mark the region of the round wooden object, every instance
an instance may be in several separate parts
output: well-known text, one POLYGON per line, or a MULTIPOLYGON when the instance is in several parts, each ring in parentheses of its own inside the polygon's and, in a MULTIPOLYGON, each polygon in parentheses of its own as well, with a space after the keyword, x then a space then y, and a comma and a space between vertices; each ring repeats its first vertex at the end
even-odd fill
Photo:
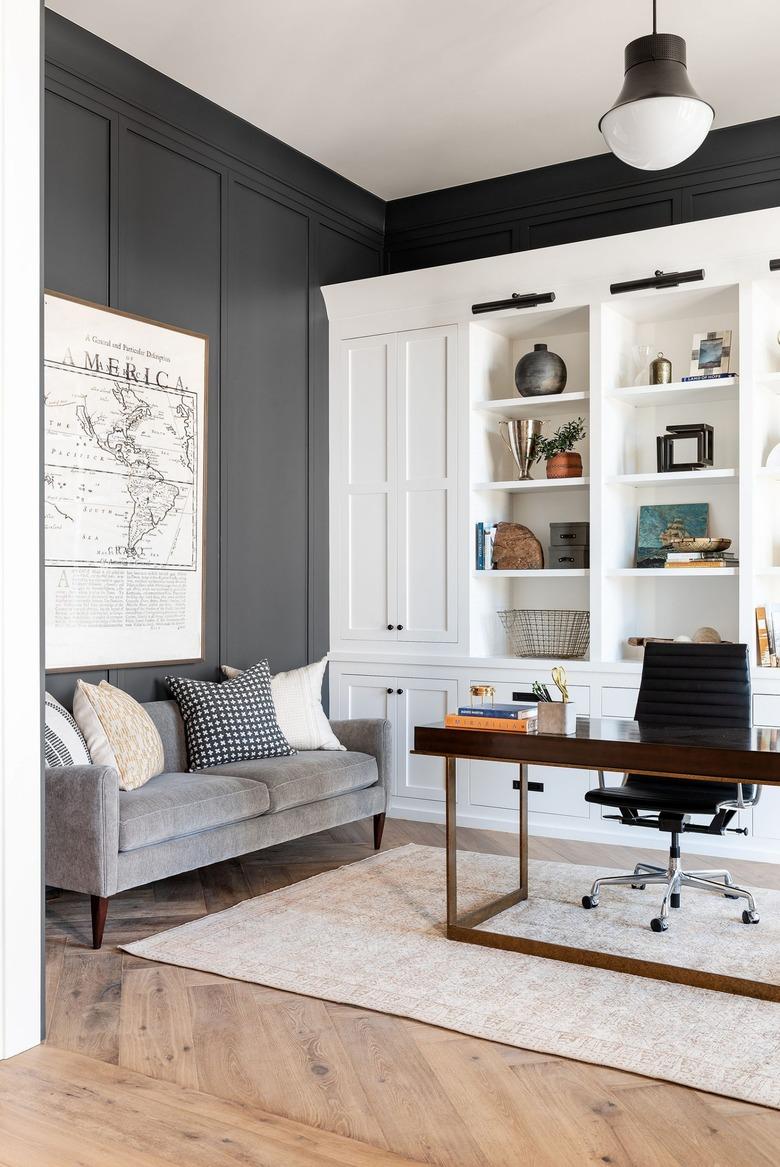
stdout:
POLYGON ((530 529, 521 524, 505 522, 500 522, 497 527, 493 551, 493 566, 498 570, 542 569, 544 565, 544 557, 541 544, 530 529))
POLYGON ((702 626, 695 631, 692 638, 694 643, 702 644, 713 643, 721 643, 721 637, 717 630, 711 627, 706 626, 702 626))

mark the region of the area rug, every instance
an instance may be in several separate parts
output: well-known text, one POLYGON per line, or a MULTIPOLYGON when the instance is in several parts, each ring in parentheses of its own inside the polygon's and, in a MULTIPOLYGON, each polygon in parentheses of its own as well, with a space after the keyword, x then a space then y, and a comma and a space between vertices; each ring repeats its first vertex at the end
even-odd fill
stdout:
MULTIPOLYGON (((124 946, 133 955, 417 1020, 505 1044, 609 1066, 780 1109, 780 1004, 756 1000, 450 941, 441 933, 444 910, 444 854, 441 849, 410 844, 244 902, 238 906, 124 946)), ((489 922, 495 930, 768 980, 780 978, 780 892, 756 890, 761 922, 757 927, 741 924, 739 903, 704 894, 687 893, 668 933, 651 933, 648 920, 659 910, 659 889, 603 888, 599 909, 584 912, 579 900, 599 871, 591 867, 535 861, 530 864, 530 899, 489 922)), ((459 855, 459 909, 467 910, 512 888, 516 872, 516 859, 461 851, 459 855)))

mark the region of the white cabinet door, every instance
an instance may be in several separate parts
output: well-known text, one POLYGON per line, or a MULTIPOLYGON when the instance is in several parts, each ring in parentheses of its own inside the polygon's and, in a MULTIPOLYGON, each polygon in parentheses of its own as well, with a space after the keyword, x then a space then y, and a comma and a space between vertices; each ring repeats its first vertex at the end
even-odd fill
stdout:
MULTIPOLYGON (((780 840, 780 788, 765 786, 761 792, 759 801, 752 813, 752 832, 755 837, 767 840, 780 840)), ((780 697, 776 694, 768 694, 754 693, 753 698, 753 719, 754 725, 767 727, 771 730, 780 725, 780 697)))
POLYGON ((414 746, 414 726, 443 722, 446 713, 458 710, 457 681, 413 678, 399 678, 397 685, 398 692, 397 723, 396 796, 443 801, 445 796, 445 762, 442 758, 414 756, 410 753, 414 746))
POLYGON ((388 719, 396 725, 397 685, 394 677, 368 676, 353 674, 342 674, 339 680, 339 719, 388 719))
POLYGON ((337 415, 337 432, 331 435, 334 480, 341 484, 337 498, 338 549, 335 586, 340 590, 340 635, 347 640, 397 641, 397 589, 396 585, 397 539, 397 414, 396 337, 392 335, 358 338, 343 343, 342 397, 337 415))
POLYGON ((418 642, 450 642, 457 641, 456 470, 456 367, 457 333, 456 327, 436 327, 401 333, 398 337, 398 606, 398 640, 418 642))

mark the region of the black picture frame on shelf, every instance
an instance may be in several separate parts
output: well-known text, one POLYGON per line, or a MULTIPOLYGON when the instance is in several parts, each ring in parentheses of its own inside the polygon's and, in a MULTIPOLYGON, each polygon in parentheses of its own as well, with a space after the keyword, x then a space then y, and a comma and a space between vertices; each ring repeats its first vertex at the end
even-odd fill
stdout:
POLYGON ((713 466, 714 446, 714 427, 705 423, 690 423, 678 425, 668 425, 666 433, 657 437, 657 469, 659 473, 682 472, 705 469, 713 466), (675 461, 675 441, 695 439, 697 444, 696 459, 692 461, 675 461))

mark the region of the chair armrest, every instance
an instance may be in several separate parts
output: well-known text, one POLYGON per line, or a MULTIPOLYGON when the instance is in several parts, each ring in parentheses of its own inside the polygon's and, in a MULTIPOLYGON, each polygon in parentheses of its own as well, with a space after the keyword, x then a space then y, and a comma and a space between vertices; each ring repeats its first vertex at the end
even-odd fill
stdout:
POLYGON ((110 896, 116 891, 119 842, 119 784, 117 772, 113 767, 100 765, 81 765, 65 767, 47 767, 45 771, 45 824, 46 882, 52 886, 99 896, 110 896))
POLYGON ((338 739, 349 751, 360 752, 372 755, 376 759, 380 783, 389 794, 391 784, 392 762, 392 727, 390 721, 379 719, 353 719, 351 720, 332 720, 330 724, 334 733, 338 739))

